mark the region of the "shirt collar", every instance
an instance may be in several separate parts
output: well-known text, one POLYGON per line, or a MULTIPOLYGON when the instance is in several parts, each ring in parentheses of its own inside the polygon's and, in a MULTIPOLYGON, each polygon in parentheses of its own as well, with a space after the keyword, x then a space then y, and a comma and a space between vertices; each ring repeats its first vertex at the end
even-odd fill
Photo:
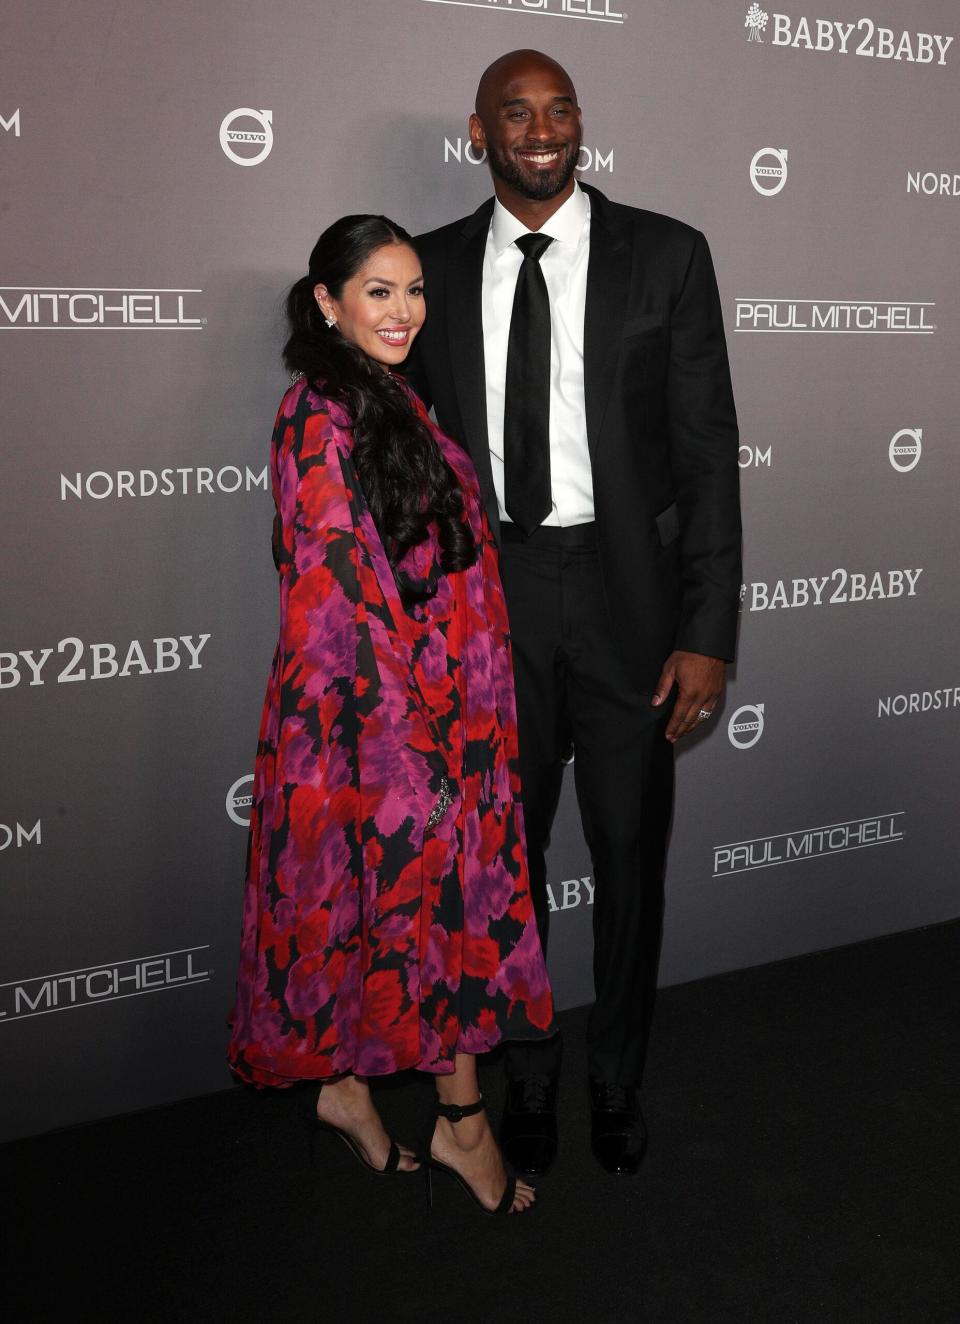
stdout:
MULTIPOLYGON (((573 193, 540 229, 539 233, 551 236, 556 241, 575 248, 579 243, 585 224, 590 214, 590 203, 587 195, 576 182, 573 193)), ((502 205, 499 200, 495 198, 491 226, 491 234, 495 252, 499 256, 519 237, 530 232, 527 227, 502 205)))

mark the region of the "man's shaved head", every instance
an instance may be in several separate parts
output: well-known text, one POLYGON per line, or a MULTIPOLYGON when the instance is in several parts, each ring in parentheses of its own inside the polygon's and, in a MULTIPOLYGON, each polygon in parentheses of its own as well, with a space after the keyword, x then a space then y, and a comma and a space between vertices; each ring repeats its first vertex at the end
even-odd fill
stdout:
POLYGON ((581 116, 571 78, 557 61, 537 50, 519 49, 499 57, 483 72, 477 91, 475 112, 470 117, 470 140, 475 151, 487 153, 498 199, 534 229, 572 194, 582 138, 581 116), (529 208, 532 203, 538 208, 535 215, 529 208))
POLYGON ((495 114, 504 97, 505 89, 513 82, 535 71, 549 70, 568 86, 569 94, 576 106, 576 94, 570 77, 560 64, 542 52, 532 49, 519 49, 505 54, 497 59, 484 71, 478 85, 475 104, 476 114, 487 123, 495 114))

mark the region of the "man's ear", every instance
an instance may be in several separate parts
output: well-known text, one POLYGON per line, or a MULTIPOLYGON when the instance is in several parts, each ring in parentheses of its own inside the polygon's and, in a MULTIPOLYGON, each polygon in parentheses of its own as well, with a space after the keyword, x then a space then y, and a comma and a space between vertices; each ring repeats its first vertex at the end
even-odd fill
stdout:
POLYGON ((487 142, 484 128, 481 119, 476 113, 472 113, 469 118, 468 126, 471 143, 476 152, 487 151, 487 142))

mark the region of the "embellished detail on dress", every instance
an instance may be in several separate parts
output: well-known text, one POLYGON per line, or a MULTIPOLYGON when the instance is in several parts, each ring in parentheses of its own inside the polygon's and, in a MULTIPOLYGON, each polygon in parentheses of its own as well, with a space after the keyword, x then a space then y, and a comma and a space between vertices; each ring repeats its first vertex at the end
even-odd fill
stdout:
POLYGON ((448 780, 444 775, 441 779, 440 791, 437 801, 428 818, 426 825, 427 829, 433 829, 442 819, 455 800, 448 780))

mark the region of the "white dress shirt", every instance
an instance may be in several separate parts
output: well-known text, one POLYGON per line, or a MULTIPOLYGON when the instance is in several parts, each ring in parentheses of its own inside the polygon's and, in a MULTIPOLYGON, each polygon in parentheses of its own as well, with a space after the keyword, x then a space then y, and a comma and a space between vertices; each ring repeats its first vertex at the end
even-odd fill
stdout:
MULTIPOLYGON (((555 239, 539 260, 551 303, 551 364, 549 432, 552 509, 543 524, 564 527, 594 520, 592 477, 586 432, 583 357, 585 305, 590 234, 590 200, 577 184, 572 195, 538 231, 555 239)), ((524 257, 514 241, 529 230, 496 200, 487 238, 482 272, 482 318, 485 366, 488 435, 494 483, 501 520, 507 520, 504 501, 504 451, 503 430, 508 339, 516 281, 524 257)))

